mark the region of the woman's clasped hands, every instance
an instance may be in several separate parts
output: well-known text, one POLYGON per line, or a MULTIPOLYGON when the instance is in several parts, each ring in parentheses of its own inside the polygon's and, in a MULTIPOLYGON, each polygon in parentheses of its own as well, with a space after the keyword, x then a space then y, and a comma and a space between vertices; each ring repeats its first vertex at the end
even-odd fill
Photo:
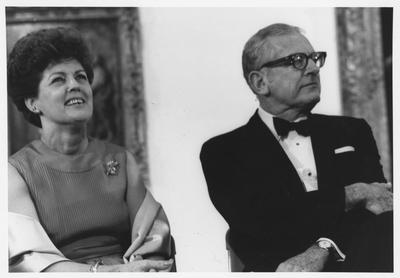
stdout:
POLYGON ((173 259, 165 260, 143 259, 139 259, 128 262, 124 264, 110 265, 103 265, 99 266, 98 271, 101 272, 168 272, 171 268, 173 264, 174 260, 173 259))

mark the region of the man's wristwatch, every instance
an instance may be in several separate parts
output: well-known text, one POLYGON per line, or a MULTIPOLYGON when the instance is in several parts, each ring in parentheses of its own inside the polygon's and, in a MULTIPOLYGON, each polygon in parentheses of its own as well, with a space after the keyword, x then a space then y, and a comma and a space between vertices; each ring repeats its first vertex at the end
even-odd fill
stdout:
POLYGON ((326 240, 321 240, 317 242, 318 246, 319 247, 328 251, 329 253, 330 251, 333 247, 332 243, 326 240))

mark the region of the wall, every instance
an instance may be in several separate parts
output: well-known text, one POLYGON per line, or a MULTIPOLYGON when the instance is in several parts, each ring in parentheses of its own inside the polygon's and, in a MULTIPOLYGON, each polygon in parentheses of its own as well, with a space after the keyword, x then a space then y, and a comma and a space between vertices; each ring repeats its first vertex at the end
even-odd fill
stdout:
POLYGON ((177 265, 179 271, 228 271, 224 237, 228 226, 210 202, 205 182, 198 157, 202 143, 212 136, 227 131, 245 123, 258 105, 255 98, 244 81, 241 70, 241 51, 247 39, 262 27, 277 22, 283 22, 299 26, 303 29, 316 50, 324 50, 328 52, 327 63, 321 71, 322 99, 314 111, 335 114, 341 114, 339 86, 334 8, 223 8, 140 8, 143 42, 143 56, 148 132, 151 189, 156 197, 163 205, 169 217, 177 248, 177 265))

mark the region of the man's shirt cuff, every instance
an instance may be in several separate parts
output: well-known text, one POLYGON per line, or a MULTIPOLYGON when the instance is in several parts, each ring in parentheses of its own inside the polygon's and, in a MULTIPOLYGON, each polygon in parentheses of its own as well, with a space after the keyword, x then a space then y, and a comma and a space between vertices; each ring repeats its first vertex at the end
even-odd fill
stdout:
POLYGON ((334 250, 335 250, 334 254, 335 252, 334 256, 337 261, 341 261, 341 262, 345 260, 346 256, 339 248, 335 243, 335 242, 328 238, 326 238, 322 237, 318 239, 317 242, 322 241, 327 241, 332 244, 334 250))

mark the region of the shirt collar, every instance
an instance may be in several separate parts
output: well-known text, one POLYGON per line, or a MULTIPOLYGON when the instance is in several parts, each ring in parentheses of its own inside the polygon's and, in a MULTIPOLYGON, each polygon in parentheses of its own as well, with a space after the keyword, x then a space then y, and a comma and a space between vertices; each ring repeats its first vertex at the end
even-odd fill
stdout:
POLYGON ((279 137, 277 133, 273 123, 273 117, 275 116, 267 112, 260 107, 258 109, 258 115, 259 115, 261 119, 264 123, 270 130, 276 138, 280 138, 279 137))

